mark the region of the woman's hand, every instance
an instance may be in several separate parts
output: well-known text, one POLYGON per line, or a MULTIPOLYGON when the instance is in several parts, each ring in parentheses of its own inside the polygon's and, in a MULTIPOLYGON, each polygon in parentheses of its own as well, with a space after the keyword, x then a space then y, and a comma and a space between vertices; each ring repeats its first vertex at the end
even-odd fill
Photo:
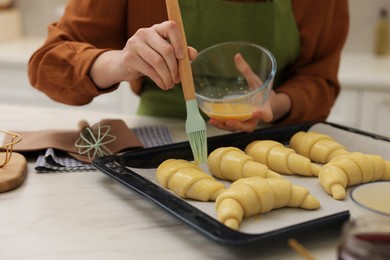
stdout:
MULTIPOLYGON (((259 122, 271 122, 273 118, 273 112, 271 108, 270 101, 269 99, 264 105, 252 113, 252 118, 248 120, 244 121, 231 120, 227 120, 224 122, 219 121, 213 118, 209 119, 209 123, 215 127, 225 130, 230 131, 237 131, 252 132, 256 129, 259 122)), ((276 95, 275 93, 272 94, 276 95)))
MULTIPOLYGON (((278 119, 287 114, 291 107, 291 100, 286 94, 282 93, 276 93, 272 90, 267 100, 264 105, 255 110, 252 114, 252 118, 246 121, 228 120, 224 122, 219 121, 213 118, 209 119, 209 123, 214 126, 221 129, 231 131, 237 131, 252 132, 256 129, 259 122, 264 122, 268 123, 274 120, 278 119)), ((236 54, 234 58, 235 64, 237 68, 246 80, 248 82, 249 88, 255 88, 263 83, 263 82, 252 70, 240 54, 236 54)))
POLYGON ((289 97, 284 93, 276 93, 272 90, 270 94, 269 98, 265 104, 252 113, 252 118, 245 121, 229 120, 222 122, 212 118, 209 121, 210 124, 218 128, 229 131, 237 131, 252 132, 256 129, 258 124, 261 122, 269 123, 278 119, 282 117, 287 114, 291 107, 291 101, 289 97))
MULTIPOLYGON (((171 21, 167 21, 162 23, 151 26, 153 27, 139 29, 127 42, 123 50, 113 50, 102 53, 95 61, 91 68, 90 75, 97 86, 101 88, 106 88, 122 81, 133 81, 143 76, 150 78, 163 90, 171 89, 175 84, 180 82, 177 60, 184 58, 184 51, 181 44, 181 36, 179 28, 175 22, 171 21)), ((194 48, 188 47, 188 51, 190 59, 194 59, 198 53, 194 48)))

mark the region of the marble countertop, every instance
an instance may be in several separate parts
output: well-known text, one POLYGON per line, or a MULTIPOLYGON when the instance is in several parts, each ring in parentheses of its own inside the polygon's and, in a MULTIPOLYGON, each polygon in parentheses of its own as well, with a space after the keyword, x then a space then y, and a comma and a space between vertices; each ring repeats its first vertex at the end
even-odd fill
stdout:
MULTIPOLYGON (((0 258, 6 260, 26 259, 30 260, 61 259, 81 259, 85 260, 114 259, 225 259, 303 259, 287 245, 287 241, 279 241, 253 248, 234 248, 216 243, 175 218, 150 201, 99 172, 75 172, 38 174, 34 168, 36 158, 29 158, 27 178, 21 186, 14 190, 0 194, 0 258)), ((176 141, 186 140, 183 121, 159 119, 118 114, 101 113, 84 111, 71 111, 31 107, 0 105, 1 117, 1 129, 8 130, 75 129, 80 119, 87 119, 91 124, 105 118, 122 118, 129 127, 164 123, 168 125, 176 141)), ((330 227, 320 228, 294 237, 309 250, 316 259, 336 259, 336 253, 340 231, 340 225, 330 227)), ((226 134, 223 131, 208 129, 208 136, 226 134)))

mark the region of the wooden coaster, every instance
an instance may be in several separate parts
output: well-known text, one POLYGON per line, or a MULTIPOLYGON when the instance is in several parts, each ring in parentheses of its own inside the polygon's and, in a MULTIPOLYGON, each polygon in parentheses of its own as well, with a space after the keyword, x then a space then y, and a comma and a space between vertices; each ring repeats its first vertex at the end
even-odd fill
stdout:
POLYGON ((22 155, 18 153, 13 152, 10 160, 7 165, 3 166, 5 167, 0 168, 0 192, 3 192, 11 190, 21 185, 23 182, 26 176, 27 172, 27 162, 26 158, 22 155))

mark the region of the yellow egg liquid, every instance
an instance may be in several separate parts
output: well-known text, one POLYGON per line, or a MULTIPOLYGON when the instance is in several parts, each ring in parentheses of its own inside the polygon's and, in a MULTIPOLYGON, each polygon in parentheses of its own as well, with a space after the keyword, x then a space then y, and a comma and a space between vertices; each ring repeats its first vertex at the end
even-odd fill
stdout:
POLYGON ((211 118, 213 118, 219 121, 224 122, 228 120, 232 120, 243 121, 249 120, 252 116, 252 112, 256 108, 251 105, 245 104, 211 104, 208 108, 208 112, 204 112, 211 118))

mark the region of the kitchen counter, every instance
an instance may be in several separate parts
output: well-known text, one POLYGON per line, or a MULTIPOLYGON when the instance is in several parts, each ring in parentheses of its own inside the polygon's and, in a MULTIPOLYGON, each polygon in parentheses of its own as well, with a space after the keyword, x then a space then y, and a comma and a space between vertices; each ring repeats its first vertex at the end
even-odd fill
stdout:
MULTIPOLYGON (((99 172, 36 173, 34 167, 36 158, 29 158, 28 175, 22 186, 14 190, 0 194, 0 258, 6 260, 80 259, 85 260, 113 259, 117 260, 124 259, 295 259, 303 259, 287 245, 287 241, 281 241, 256 248, 233 248, 215 243, 169 214, 148 200, 99 172)), ((6 105, 0 105, 1 117, 1 129, 9 130, 77 129, 78 120, 85 119, 92 124, 104 118, 121 118, 131 127, 143 125, 167 124, 171 130, 175 141, 185 141, 186 137, 183 120, 167 120, 114 113, 91 112, 82 110, 76 111, 6 105)), ((294 237, 302 244, 318 259, 335 259, 340 230, 340 225, 315 230, 294 237)), ((209 136, 227 133, 210 127, 207 132, 209 136)))
MULTIPOLYGON (((345 88, 349 88, 351 86, 358 86, 363 88, 372 85, 378 88, 390 90, 390 55, 382 57, 375 56, 371 53, 364 53, 344 52, 342 55, 339 73, 339 78, 345 88)), ((42 45, 45 39, 41 37, 26 37, 13 39, 0 43, 0 66, 10 66, 25 67, 31 54, 39 47, 42 45)))
MULTIPOLYGON (((383 57, 377 57, 370 53, 359 53, 345 52, 342 56, 340 65, 339 78, 342 85, 342 91, 336 106, 332 111, 329 119, 337 123, 359 128, 381 134, 387 134, 390 130, 390 125, 383 125, 383 119, 379 118, 374 120, 370 119, 370 113, 368 116, 363 115, 364 111, 371 113, 374 108, 376 115, 387 114, 390 112, 388 105, 377 108, 378 104, 388 104, 390 100, 390 55, 383 57), (358 111, 362 103, 362 99, 365 107, 362 111, 358 111)), ((15 104, 35 106, 60 107, 67 110, 75 108, 65 105, 56 103, 42 93, 31 87, 27 77, 27 63, 31 55, 37 48, 43 44, 45 38, 35 37, 26 37, 22 38, 6 41, 0 43, 0 77, 1 81, 0 90, 0 103, 15 104)), ((129 90, 129 86, 122 86, 115 92, 97 97, 92 103, 82 107, 93 110, 127 113, 134 114, 137 108, 139 102, 139 98, 129 90)))
MULTIPOLYGON (((387 117, 390 112, 390 55, 379 57, 369 53, 343 52, 339 72, 339 79, 341 83, 341 92, 327 120, 336 123, 352 127, 382 135, 389 136, 390 130, 390 122, 387 117)), ((79 107, 73 107, 55 102, 31 86, 27 77, 27 63, 32 53, 44 42, 44 38, 36 37, 27 37, 0 42, 0 104, 15 104, 31 106, 44 106, 50 108, 62 108, 66 110, 79 110, 79 107)), ((132 114, 136 112, 140 99, 130 90, 127 83, 122 83, 118 90, 108 94, 97 97, 89 104, 82 107, 91 111, 105 111, 132 114)))
POLYGON ((339 79, 342 84, 342 89, 352 89, 375 90, 390 91, 390 55, 384 56, 383 57, 375 56, 370 53, 345 53, 342 55, 339 73, 339 79))
POLYGON ((331 112, 327 120, 331 122, 338 123, 381 135, 390 137, 390 121, 387 119, 390 112, 390 55, 379 57, 369 53, 343 53, 340 66, 339 74, 339 78, 341 85, 341 91, 331 112))
POLYGON ((33 52, 37 49, 43 44, 44 40, 42 37, 27 37, 23 38, 18 38, 6 40, 0 43, 0 67, 3 66, 5 67, 8 66, 10 67, 25 68, 29 59, 33 52))

